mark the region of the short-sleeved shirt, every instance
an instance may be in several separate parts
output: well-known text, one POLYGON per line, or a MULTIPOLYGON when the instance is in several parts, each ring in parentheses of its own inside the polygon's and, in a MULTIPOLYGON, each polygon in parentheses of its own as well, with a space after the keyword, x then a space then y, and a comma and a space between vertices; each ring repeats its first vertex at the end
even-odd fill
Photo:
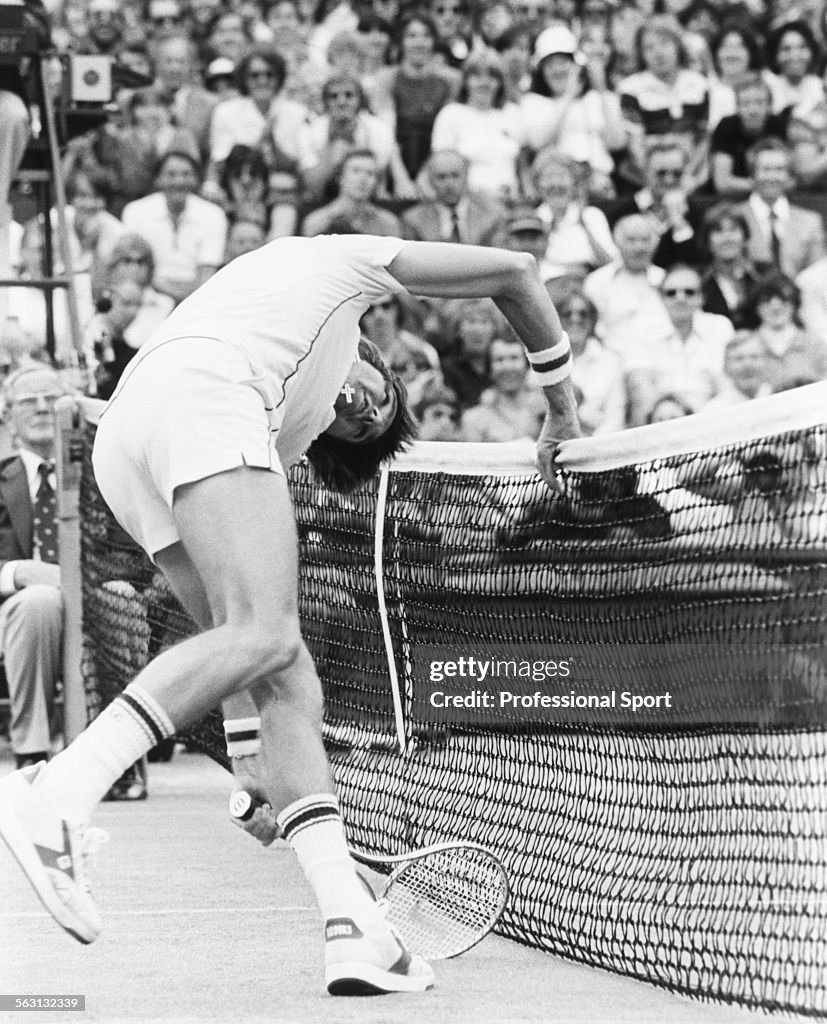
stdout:
POLYGON ((171 281, 189 285, 195 283, 201 266, 218 267, 223 261, 227 230, 227 218, 221 207, 196 195, 188 195, 183 212, 176 225, 170 216, 165 195, 160 191, 127 204, 121 218, 125 228, 141 235, 152 247, 155 264, 155 279, 160 284, 171 281))
POLYGON ((387 268, 406 243, 401 239, 354 235, 279 239, 229 263, 180 304, 140 350, 133 366, 159 346, 178 338, 210 338, 225 342, 244 354, 253 369, 266 407, 279 416, 276 448, 283 465, 293 465, 334 418, 333 405, 356 357, 360 335, 359 321, 371 303, 389 292, 402 293, 406 291, 387 268))
POLYGON ((697 72, 683 68, 678 74, 674 84, 670 86, 648 71, 636 73, 623 80, 619 87, 621 110, 627 121, 641 129, 644 135, 660 135, 668 133, 684 133, 696 135, 706 129, 709 111, 709 96, 706 78, 697 72))

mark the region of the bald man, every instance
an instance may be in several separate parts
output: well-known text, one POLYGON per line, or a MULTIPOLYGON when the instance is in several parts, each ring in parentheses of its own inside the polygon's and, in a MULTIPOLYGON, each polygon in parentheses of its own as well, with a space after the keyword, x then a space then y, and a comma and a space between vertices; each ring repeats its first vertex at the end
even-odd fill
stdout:
POLYGON ((637 340, 654 330, 662 334, 669 329, 670 322, 659 292, 664 273, 663 269, 653 264, 653 257, 660 239, 650 220, 642 215, 636 214, 621 218, 614 227, 614 239, 619 252, 619 258, 587 275, 583 286, 585 293, 594 304, 599 314, 598 331, 607 347, 621 353, 631 340, 637 340))
POLYGON ((55 439, 54 404, 66 391, 59 375, 47 365, 32 364, 13 373, 4 388, 11 430, 19 445, 16 455, 0 461, 0 647, 10 695, 11 715, 11 743, 19 768, 46 759, 51 747, 50 722, 56 682, 60 669, 60 655, 63 632, 63 604, 58 557, 55 480, 53 463, 55 439))

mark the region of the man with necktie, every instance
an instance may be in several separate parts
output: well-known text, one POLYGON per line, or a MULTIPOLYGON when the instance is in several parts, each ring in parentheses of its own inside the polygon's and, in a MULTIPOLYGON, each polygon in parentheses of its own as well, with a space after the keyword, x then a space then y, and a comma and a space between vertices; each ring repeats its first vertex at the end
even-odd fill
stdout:
POLYGON ((824 224, 821 215, 791 203, 789 197, 795 183, 792 171, 792 155, 785 143, 772 137, 757 142, 749 151, 747 157, 753 179, 753 191, 740 209, 747 221, 750 232, 748 254, 753 264, 762 272, 775 268, 792 278, 826 255, 824 224))
POLYGON ((450 149, 431 154, 427 164, 427 180, 433 197, 416 204, 406 210, 401 217, 405 237, 412 240, 441 241, 481 245, 493 245, 500 231, 505 217, 505 209, 494 201, 468 191, 468 168, 466 159, 460 154, 450 149))
POLYGON ((59 675, 64 613, 60 577, 56 506, 54 405, 67 392, 58 373, 47 365, 33 363, 14 372, 5 385, 7 420, 18 449, 15 454, 0 461, 0 648, 10 697, 11 715, 11 742, 18 768, 47 758, 51 747, 50 722, 56 683, 59 675))

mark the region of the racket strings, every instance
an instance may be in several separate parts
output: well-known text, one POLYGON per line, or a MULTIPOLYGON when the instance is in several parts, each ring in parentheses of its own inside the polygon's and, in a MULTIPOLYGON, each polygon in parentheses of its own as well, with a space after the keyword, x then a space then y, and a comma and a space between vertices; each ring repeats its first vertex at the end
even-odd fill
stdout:
POLYGON ((388 904, 388 918, 412 950, 426 958, 438 959, 455 956, 473 946, 490 931, 501 913, 507 894, 507 882, 498 861, 484 851, 466 848, 459 851, 442 851, 431 853, 407 864, 393 875, 384 894, 388 904))

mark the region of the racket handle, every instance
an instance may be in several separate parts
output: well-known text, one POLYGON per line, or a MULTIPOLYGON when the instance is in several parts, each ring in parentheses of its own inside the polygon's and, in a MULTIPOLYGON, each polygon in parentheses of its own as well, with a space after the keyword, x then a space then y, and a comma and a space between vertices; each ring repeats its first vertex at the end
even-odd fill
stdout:
POLYGON ((262 804, 257 799, 247 792, 243 790, 237 790, 231 794, 229 801, 229 812, 232 817, 242 822, 248 821, 262 804))

